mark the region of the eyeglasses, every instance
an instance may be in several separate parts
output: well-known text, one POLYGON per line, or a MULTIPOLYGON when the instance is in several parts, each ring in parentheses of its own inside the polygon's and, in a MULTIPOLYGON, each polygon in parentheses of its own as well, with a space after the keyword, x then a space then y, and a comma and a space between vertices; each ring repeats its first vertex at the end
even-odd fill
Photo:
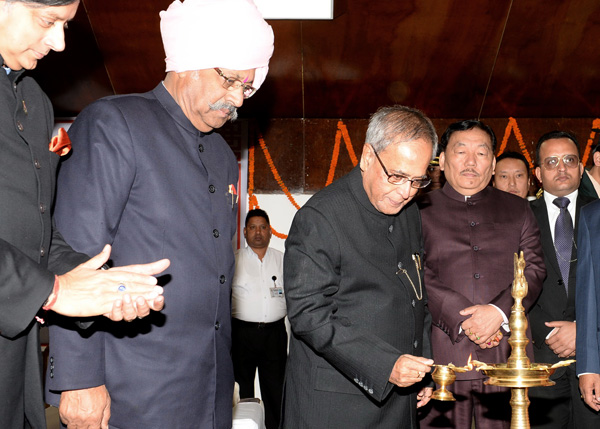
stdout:
POLYGON ((566 168, 576 168, 579 164, 579 157, 576 155, 572 155, 568 154, 561 157, 557 156, 553 156, 545 158, 542 163, 545 168, 549 170, 557 169, 559 163, 561 159, 566 168))
POLYGON ((242 87, 243 89, 243 95, 245 99, 249 98, 256 92, 256 88, 255 88, 248 84, 244 83, 238 79, 225 76, 219 68, 213 68, 224 80, 223 84, 223 88, 224 88, 230 91, 236 90, 242 87))
POLYGON ((373 148, 373 151, 383 170, 387 177, 390 184, 397 185, 401 185, 410 182, 412 188, 419 189, 427 187, 431 182, 431 178, 427 177, 412 179, 404 175, 398 174, 389 174, 387 170, 376 151, 373 148))

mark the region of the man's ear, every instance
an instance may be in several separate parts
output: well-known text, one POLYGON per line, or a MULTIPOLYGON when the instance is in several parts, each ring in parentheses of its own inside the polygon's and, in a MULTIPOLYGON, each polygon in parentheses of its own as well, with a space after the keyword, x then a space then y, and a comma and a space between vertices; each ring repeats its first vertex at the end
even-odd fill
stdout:
POLYGON ((439 156, 439 162, 440 170, 443 171, 444 171, 445 157, 445 152, 441 152, 439 156))
POLYGON ((370 165, 373 161, 374 156, 374 152, 373 148, 370 144, 366 143, 363 146, 363 150, 361 155, 360 162, 359 161, 361 171, 366 171, 366 170, 370 165))
POLYGON ((593 162, 595 166, 600 167, 600 151, 598 151, 593 154, 593 162))
POLYGON ((535 170, 535 175, 539 183, 543 186, 542 180, 541 177, 541 171, 540 167, 536 167, 535 170))

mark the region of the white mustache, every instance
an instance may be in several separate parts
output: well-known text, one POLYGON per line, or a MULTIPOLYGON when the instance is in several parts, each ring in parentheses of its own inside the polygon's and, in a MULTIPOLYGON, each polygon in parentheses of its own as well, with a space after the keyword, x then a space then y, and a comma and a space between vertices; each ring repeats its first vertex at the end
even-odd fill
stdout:
POLYGON ((222 101, 217 101, 217 102, 210 104, 209 105, 210 110, 216 110, 227 109, 229 112, 229 118, 232 122, 233 121, 238 118, 236 117, 238 116, 237 109, 235 106, 229 103, 222 101))

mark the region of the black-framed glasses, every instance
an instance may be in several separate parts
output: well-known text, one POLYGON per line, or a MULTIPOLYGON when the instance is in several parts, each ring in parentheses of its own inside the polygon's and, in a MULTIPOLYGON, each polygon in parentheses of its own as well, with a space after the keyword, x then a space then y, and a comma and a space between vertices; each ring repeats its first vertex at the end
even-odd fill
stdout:
POLYGON ((387 177, 390 184, 397 185, 401 185, 410 182, 412 188, 419 189, 427 187, 431 182, 431 178, 427 177, 424 177, 413 179, 401 174, 389 174, 381 159, 373 147, 373 151, 383 170, 387 177))
POLYGON ((256 92, 256 88, 255 88, 250 85, 243 82, 238 79, 230 77, 225 76, 219 68, 214 68, 215 71, 224 79, 223 84, 224 88, 231 91, 239 89, 241 86, 243 89, 243 95, 245 99, 249 98, 256 92))
POLYGON ((570 168, 574 168, 578 167, 579 163, 579 156, 571 154, 568 154, 561 157, 557 156, 551 156, 544 159, 542 163, 545 168, 549 170, 553 170, 557 168, 561 160, 565 166, 565 167, 570 168))

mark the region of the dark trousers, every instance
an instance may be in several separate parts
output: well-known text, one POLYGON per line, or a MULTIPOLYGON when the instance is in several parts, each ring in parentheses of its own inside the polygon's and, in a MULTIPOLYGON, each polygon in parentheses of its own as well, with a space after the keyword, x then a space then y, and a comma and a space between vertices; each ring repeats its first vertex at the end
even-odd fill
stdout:
POLYGON ((265 424, 267 429, 276 429, 279 425, 287 351, 287 336, 284 319, 273 323, 263 324, 242 321, 234 318, 232 322, 232 355, 235 379, 240 388, 240 398, 255 398, 254 386, 255 374, 258 367, 259 379, 261 394, 265 409, 265 424))
POLYGON ((445 402, 432 400, 418 412, 421 429, 428 428, 438 428, 471 429, 474 420, 476 429, 508 429, 510 425, 511 412, 510 403, 510 392, 507 388, 482 384, 484 379, 456 381, 448 387, 456 399, 456 402, 445 402))
POLYGON ((600 415, 586 405, 580 395, 574 364, 571 364, 559 378, 553 380, 556 384, 552 386, 531 388, 529 392, 530 403, 529 411, 531 428, 542 429, 575 429, 600 428, 600 415))

